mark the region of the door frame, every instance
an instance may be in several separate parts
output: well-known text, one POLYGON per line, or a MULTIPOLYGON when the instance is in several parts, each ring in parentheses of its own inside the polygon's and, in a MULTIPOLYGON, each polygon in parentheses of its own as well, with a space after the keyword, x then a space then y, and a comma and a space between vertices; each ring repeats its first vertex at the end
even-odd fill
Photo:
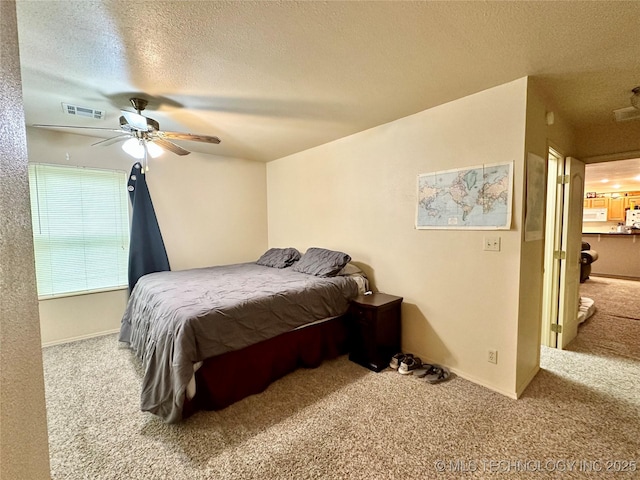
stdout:
POLYGON ((545 229, 544 248, 543 287, 541 339, 541 345, 556 348, 557 344, 557 334, 551 330, 551 324, 557 322, 559 307, 560 277, 560 261, 554 257, 554 252, 560 249, 563 216, 562 211, 562 190, 557 181, 558 176, 564 172, 564 162, 565 156, 554 146, 549 144, 547 150, 547 191, 545 229))
POLYGON ((545 227, 542 312, 541 319, 541 345, 561 349, 571 341, 576 334, 578 304, 572 300, 574 291, 579 299, 579 284, 575 290, 579 275, 573 280, 574 267, 580 263, 579 250, 575 253, 573 246, 567 242, 575 240, 575 223, 570 224, 569 211, 577 206, 582 212, 582 200, 584 184, 584 163, 574 158, 565 157, 554 145, 548 144, 547 198, 545 227), (582 185, 568 183, 558 180, 570 174, 574 178, 574 168, 569 169, 571 165, 582 171, 581 179, 582 185), (579 192, 580 203, 573 206, 572 200, 578 202, 571 196, 579 192), (558 327, 552 329, 552 324, 558 327), (563 332, 566 326, 567 332, 563 332))

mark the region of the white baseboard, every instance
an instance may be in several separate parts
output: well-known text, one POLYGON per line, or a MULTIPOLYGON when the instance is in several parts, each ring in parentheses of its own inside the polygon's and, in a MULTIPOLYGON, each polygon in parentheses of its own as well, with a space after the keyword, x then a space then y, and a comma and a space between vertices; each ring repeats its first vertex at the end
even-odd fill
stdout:
POLYGON ((61 339, 56 340, 42 343, 42 348, 46 347, 74 342, 87 339, 92 338, 118 333, 121 329, 114 329, 112 330, 104 331, 73 337, 61 339))
MULTIPOLYGON (((439 364, 447 367, 450 371, 454 373, 458 376, 475 384, 479 385, 483 387, 501 394, 509 398, 514 399, 518 399, 519 395, 517 392, 506 391, 493 385, 491 385, 480 379, 476 377, 458 369, 449 367, 445 365, 439 364)), ((426 356, 418 355, 425 363, 438 363, 431 359, 426 356)))

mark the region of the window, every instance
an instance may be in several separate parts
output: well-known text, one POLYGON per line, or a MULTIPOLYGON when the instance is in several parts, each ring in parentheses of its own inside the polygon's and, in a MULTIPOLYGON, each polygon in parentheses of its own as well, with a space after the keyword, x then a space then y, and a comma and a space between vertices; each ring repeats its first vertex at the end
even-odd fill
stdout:
POLYGON ((126 172, 41 164, 30 164, 29 174, 38 296, 55 296, 119 288, 127 286, 129 239, 129 211, 126 185, 127 179, 126 172))

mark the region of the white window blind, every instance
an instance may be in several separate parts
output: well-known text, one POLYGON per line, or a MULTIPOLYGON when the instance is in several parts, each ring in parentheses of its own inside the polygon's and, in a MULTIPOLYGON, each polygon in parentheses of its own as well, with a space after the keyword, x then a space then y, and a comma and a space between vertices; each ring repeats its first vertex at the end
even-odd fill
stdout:
POLYGON ((107 289, 119 288, 128 284, 129 216, 126 172, 41 164, 31 164, 29 168, 29 174, 38 296, 53 296, 107 289))

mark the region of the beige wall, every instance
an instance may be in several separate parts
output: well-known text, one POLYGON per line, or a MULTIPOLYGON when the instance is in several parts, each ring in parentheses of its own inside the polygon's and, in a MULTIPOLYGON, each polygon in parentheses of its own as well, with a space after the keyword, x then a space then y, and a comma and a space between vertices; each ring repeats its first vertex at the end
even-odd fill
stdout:
POLYGON ((128 300, 128 289, 121 289, 112 291, 42 300, 39 301, 40 325, 42 345, 46 346, 74 341, 119 331, 120 322, 128 300))
POLYGON ((149 187, 162 231, 172 270, 251 261, 257 259, 267 248, 266 167, 265 163, 193 153, 186 157, 163 155, 163 161, 153 166, 148 178, 149 187))
POLYGON ((0 137, 0 369, 0 479, 50 479, 42 360, 38 314, 27 176, 27 157, 15 11, 15 2, 4 0, 0 2, 0 120, 2 133, 0 137))
MULTIPOLYGON (((182 158, 169 153, 151 161, 147 180, 169 258, 173 270, 256 260, 267 248, 266 167, 264 163, 193 153, 182 158)), ((126 290, 39 301, 43 343, 48 344, 87 337, 117 330, 128 298, 126 290)), ((123 152, 119 145, 90 147, 95 138, 28 127, 28 149, 30 162, 67 164, 129 171, 134 160, 123 152)))
POLYGON ((516 396, 516 367, 519 307, 523 180, 527 78, 519 80, 269 163, 267 168, 269 237, 269 246, 294 246, 303 251, 312 245, 346 251, 358 262, 366 265, 379 291, 404 296, 402 349, 451 367, 461 375, 510 396, 516 396), (502 161, 515 162, 512 230, 494 232, 415 229, 416 199, 416 176, 421 173, 502 161), (501 252, 483 252, 483 237, 487 235, 501 236, 501 252), (487 363, 487 349, 498 349, 498 365, 487 363))
MULTIPOLYGON (((539 369, 540 349, 540 338, 542 314, 543 282, 544 239, 525 242, 523 232, 520 262, 520 280, 516 380, 516 389, 519 396, 539 369)), ((529 79, 527 94, 527 103, 525 152, 534 154, 546 160, 548 156, 548 149, 550 145, 569 157, 575 149, 573 131, 564 121, 540 89, 534 79, 529 79), (547 112, 554 112, 552 125, 547 125, 547 112)), ((522 190, 522 202, 526 201, 526 191, 522 190)), ((540 188, 546 191, 546 178, 540 188)), ((524 212, 522 212, 522 222, 524 222, 524 212)))

